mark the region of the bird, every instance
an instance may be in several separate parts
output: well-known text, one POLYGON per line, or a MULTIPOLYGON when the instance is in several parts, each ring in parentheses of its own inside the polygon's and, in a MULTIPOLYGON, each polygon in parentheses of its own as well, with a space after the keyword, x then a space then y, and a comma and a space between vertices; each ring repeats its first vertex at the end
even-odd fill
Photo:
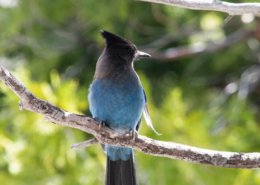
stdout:
MULTIPOLYGON (((146 95, 139 78, 134 68, 134 61, 139 58, 146 57, 151 57, 151 55, 137 50, 136 46, 126 39, 115 34, 105 30, 100 30, 101 35, 105 40, 106 46, 103 51, 97 62, 94 77, 89 89, 88 99, 89 101, 89 108, 92 115, 101 125, 106 126, 118 133, 135 132, 139 131, 142 119, 142 111, 147 124, 151 128, 158 134, 153 127, 148 108, 146 95)), ((135 166, 134 156, 132 148, 106 145, 102 147, 107 155, 105 185, 138 185, 137 180, 135 166)))

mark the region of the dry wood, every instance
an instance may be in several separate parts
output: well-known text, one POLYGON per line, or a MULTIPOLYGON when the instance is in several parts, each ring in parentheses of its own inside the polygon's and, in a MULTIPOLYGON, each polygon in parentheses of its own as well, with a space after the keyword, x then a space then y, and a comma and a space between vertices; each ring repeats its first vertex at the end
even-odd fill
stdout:
POLYGON ((195 10, 208 10, 224 12, 228 13, 230 15, 241 15, 249 13, 251 13, 255 15, 260 15, 260 3, 234 3, 224 2, 217 0, 208 1, 202 0, 136 0, 139 1, 143 1, 147 2, 163 4, 180 7, 195 10))

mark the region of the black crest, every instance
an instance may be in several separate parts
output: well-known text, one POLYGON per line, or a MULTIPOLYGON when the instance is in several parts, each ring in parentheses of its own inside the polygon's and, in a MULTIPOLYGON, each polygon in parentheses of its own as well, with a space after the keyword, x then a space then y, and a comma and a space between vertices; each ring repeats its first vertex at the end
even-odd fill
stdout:
POLYGON ((106 41, 107 46, 108 45, 113 44, 129 44, 131 45, 132 43, 124 38, 117 35, 113 33, 103 30, 100 31, 100 32, 102 36, 106 41))

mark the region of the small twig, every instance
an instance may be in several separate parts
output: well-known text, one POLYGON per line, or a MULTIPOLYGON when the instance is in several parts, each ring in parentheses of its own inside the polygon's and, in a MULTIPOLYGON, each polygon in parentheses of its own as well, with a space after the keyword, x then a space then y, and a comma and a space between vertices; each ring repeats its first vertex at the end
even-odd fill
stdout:
POLYGON ((226 24, 232 19, 234 15, 229 15, 225 20, 225 24, 226 24))
POLYGON ((72 150, 73 149, 77 149, 91 146, 99 143, 97 139, 95 138, 82 142, 74 144, 71 145, 72 150))
MULTIPOLYGON (((99 130, 99 123, 92 118, 67 112, 57 107, 46 101, 41 100, 27 90, 23 84, 5 69, 0 66, 0 80, 2 81, 21 98, 20 105, 21 109, 24 109, 41 114, 48 120, 54 123, 78 129, 91 134, 102 144, 132 148, 146 154, 170 158, 204 165, 220 167, 250 169, 260 169, 260 153, 243 153, 225 152, 202 149, 170 142, 158 141, 139 135, 135 139, 135 143, 132 142, 132 138, 129 132, 124 134, 115 132, 106 127, 102 127, 102 134, 99 130)), ((90 142, 88 143, 95 143, 93 138, 90 142)))

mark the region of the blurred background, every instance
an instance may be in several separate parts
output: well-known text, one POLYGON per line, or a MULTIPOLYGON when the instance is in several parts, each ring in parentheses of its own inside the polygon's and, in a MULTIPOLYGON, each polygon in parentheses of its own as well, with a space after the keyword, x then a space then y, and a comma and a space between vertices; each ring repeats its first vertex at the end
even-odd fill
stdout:
MULTIPOLYGON (((260 152, 260 67, 259 63, 260 55, 260 29, 259 18, 252 15, 235 16, 225 25, 226 13, 207 11, 196 11, 163 5, 127 0, 54 0, 0 0, 0 65, 8 69, 32 92, 39 98, 46 100, 68 111, 90 116, 87 97, 89 86, 93 78, 96 63, 106 44, 98 32, 103 29, 116 33, 130 40, 142 51, 150 53, 154 58, 138 60, 135 64, 135 69, 140 77, 148 98, 148 104, 155 129, 163 135, 158 136, 143 122, 140 134, 159 140, 169 141, 212 150, 240 152, 260 152)), ((20 111, 18 104, 19 98, 0 81, 0 182, 5 185, 24 185, 29 183, 39 185, 104 185, 105 175, 105 156, 99 144, 88 148, 75 150, 70 149, 71 144, 93 138, 93 136, 74 129, 68 128, 43 121, 43 116, 27 111, 20 111)), ((190 185, 227 185, 260 184, 260 170, 252 170, 230 169, 204 166, 170 159, 146 155, 136 151, 135 155, 137 167, 138 181, 140 185, 190 185)), ((235 2, 247 2, 247 0, 241 0, 235 2)))

